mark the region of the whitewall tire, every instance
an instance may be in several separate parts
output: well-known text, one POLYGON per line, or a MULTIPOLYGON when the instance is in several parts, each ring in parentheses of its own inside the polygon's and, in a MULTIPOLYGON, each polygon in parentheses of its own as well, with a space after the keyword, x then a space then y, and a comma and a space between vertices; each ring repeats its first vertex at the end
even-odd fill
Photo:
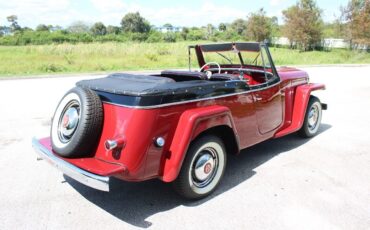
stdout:
POLYGON ((189 199, 199 199, 208 195, 214 191, 220 182, 225 170, 226 162, 226 153, 224 145, 221 139, 216 136, 208 135, 199 138, 192 142, 186 155, 180 172, 177 178, 173 183, 175 190, 182 196, 189 199))
POLYGON ((60 155, 66 157, 81 157, 91 155, 98 142, 102 128, 103 118, 103 113, 102 104, 97 94, 93 90, 77 87, 75 87, 68 91, 61 100, 57 107, 52 121, 51 130, 51 141, 53 150, 60 155))

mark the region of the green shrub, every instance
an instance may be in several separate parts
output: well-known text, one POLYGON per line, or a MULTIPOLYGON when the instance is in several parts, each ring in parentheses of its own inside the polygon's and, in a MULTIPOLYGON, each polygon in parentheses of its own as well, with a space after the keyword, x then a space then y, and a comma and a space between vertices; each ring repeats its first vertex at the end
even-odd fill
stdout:
POLYGON ((164 34, 164 36, 163 40, 166 42, 172 42, 170 43, 176 42, 176 34, 172 32, 168 32, 164 34))
POLYGON ((148 36, 148 34, 146 33, 128 33, 128 37, 130 38, 130 41, 134 41, 143 42, 147 40, 148 36))
POLYGON ((188 34, 187 35, 187 40, 195 41, 198 40, 203 40, 207 39, 204 37, 206 37, 205 33, 201 30, 190 30, 188 34))
MULTIPOLYGON (((205 31, 201 29, 192 28, 194 29, 188 29, 186 33, 182 32, 170 32, 164 33, 153 30, 147 33, 141 33, 123 32, 117 34, 113 33, 102 35, 94 35, 86 32, 82 33, 74 33, 63 30, 53 32, 45 31, 39 31, 25 30, 20 32, 16 32, 14 35, 9 35, 0 37, 0 45, 34 45, 55 44, 70 43, 74 44, 79 43, 106 42, 138 42, 159 43, 164 41, 170 43, 187 40, 192 41, 207 40, 205 31)), ((237 41, 245 39, 242 36, 232 31, 219 32, 217 31, 207 39, 213 41, 237 41)))
POLYGON ((50 63, 52 64, 46 64, 41 66, 40 69, 42 72, 51 73, 59 72, 63 72, 65 68, 64 67, 60 65, 54 64, 50 63))
POLYGON ((146 41, 149 43, 157 43, 163 41, 163 34, 161 32, 155 31, 151 31, 149 35, 149 36, 146 41))

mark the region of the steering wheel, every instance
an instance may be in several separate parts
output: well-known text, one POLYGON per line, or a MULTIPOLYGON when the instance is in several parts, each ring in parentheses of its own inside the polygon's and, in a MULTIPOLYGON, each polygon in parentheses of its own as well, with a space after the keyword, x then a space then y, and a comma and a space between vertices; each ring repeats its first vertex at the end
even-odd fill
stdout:
MULTIPOLYGON (((212 64, 213 64, 217 65, 218 69, 218 72, 220 75, 221 71, 221 67, 219 63, 215 62, 209 62, 207 63, 200 68, 199 72, 202 72, 206 66, 208 66, 212 64)), ((208 71, 210 74, 207 73, 207 77, 210 78, 212 75, 213 74, 209 71, 208 71)))

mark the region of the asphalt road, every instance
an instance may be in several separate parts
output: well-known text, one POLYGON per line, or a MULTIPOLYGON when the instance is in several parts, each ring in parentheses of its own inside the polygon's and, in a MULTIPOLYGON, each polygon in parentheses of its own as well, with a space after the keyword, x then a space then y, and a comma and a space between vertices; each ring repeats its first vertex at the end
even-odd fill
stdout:
POLYGON ((139 183, 132 183, 113 181, 111 193, 100 192, 84 186, 64 176, 45 162, 36 160, 36 156, 31 146, 31 136, 47 136, 49 132, 50 119, 60 98, 76 81, 90 76, 17 80, 0 80, 0 229, 118 229, 141 228, 164 229, 323 229, 370 229, 370 67, 323 67, 305 68, 309 73, 313 82, 322 82, 327 84, 327 91, 320 93, 321 100, 329 104, 329 110, 324 112, 320 134, 312 139, 302 139, 294 135, 265 142, 244 151, 238 157, 229 157, 226 174, 218 190, 209 198, 195 202, 184 201, 172 191, 171 186, 156 180, 139 183))

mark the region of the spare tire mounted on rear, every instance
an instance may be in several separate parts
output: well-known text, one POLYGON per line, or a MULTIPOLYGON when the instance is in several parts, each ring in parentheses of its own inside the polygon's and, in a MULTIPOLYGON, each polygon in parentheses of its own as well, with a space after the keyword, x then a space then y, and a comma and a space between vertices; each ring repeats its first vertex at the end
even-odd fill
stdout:
POLYGON ((55 112, 52 123, 51 132, 51 141, 53 150, 60 155, 66 157, 82 157, 91 155, 98 142, 102 128, 103 120, 103 111, 102 104, 97 94, 93 91, 89 89, 79 87, 75 87, 68 91, 61 100, 55 112))

